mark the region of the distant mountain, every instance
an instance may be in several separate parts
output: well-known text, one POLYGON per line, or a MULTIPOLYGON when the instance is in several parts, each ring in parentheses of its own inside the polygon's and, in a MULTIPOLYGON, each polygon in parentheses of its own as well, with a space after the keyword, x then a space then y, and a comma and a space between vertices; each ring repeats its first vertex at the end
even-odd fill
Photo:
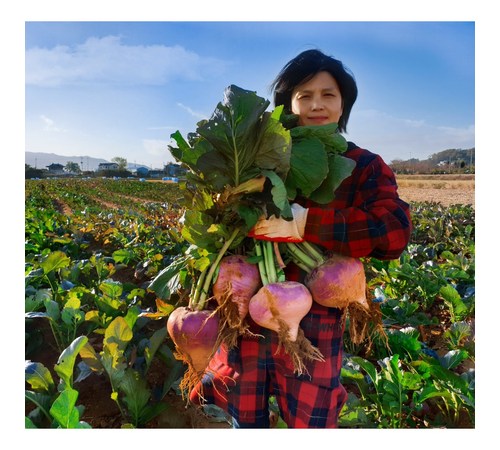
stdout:
MULTIPOLYGON (((103 159, 86 156, 66 156, 58 155, 53 153, 33 152, 25 151, 25 163, 34 168, 41 169, 45 169, 52 164, 60 164, 65 166, 69 162, 76 162, 83 171, 97 171, 98 167, 100 163, 109 163, 110 161, 103 159)), ((127 167, 130 170, 134 171, 140 167, 148 167, 140 164, 129 163, 127 167)))
POLYGON ((74 162, 78 164, 83 171, 96 171, 100 163, 109 163, 110 161, 103 159, 86 156, 67 156, 57 155, 53 153, 32 152, 26 151, 25 154, 25 163, 37 169, 45 169, 52 164, 60 164, 65 165, 69 162, 74 162))

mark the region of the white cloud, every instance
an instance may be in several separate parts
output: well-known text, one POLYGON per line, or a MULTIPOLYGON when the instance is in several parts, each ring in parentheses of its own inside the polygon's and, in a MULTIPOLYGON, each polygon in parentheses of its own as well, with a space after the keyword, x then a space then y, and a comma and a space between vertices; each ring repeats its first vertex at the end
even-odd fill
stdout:
POLYGON ((42 121, 44 125, 44 130, 50 132, 64 132, 65 130, 57 126, 56 127, 55 121, 44 115, 41 115, 40 118, 42 121))
POLYGON ((184 105, 181 103, 177 103, 178 106, 185 110, 192 116, 198 119, 208 119, 207 115, 203 113, 197 112, 193 110, 189 107, 184 105))
POLYGON ((346 137, 349 140, 353 140, 356 144, 382 156, 385 161, 389 162, 395 159, 401 159, 405 160, 411 158, 426 159, 433 154, 450 148, 467 149, 475 146, 475 126, 471 125, 464 127, 452 127, 427 124, 424 120, 411 120, 395 117, 380 111, 372 110, 354 112, 350 120, 346 137))
POLYGON ((161 85, 173 79, 201 80, 205 77, 216 76, 223 72, 227 64, 223 61, 201 56, 180 46, 150 45, 125 45, 118 36, 107 36, 101 38, 91 37, 82 44, 74 46, 57 46, 50 49, 36 47, 27 50, 25 63, 26 71, 26 84, 45 86, 55 86, 65 84, 100 83, 157 85, 161 85))

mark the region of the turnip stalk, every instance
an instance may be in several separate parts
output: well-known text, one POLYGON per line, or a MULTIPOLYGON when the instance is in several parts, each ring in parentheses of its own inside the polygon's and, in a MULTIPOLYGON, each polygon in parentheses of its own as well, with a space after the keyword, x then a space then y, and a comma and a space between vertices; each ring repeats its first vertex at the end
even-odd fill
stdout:
POLYGON ((383 333, 380 310, 376 304, 367 301, 367 295, 366 278, 363 264, 359 259, 338 254, 332 254, 327 257, 314 245, 305 241, 300 243, 287 243, 287 249, 292 260, 307 273, 304 283, 309 289, 315 302, 323 306, 342 309, 349 314, 349 329, 351 340, 355 343, 360 343, 366 336, 369 322, 374 323, 379 332, 383 333))
POLYGON ((313 302, 310 292, 303 284, 293 281, 286 281, 281 271, 276 271, 273 243, 254 240, 257 255, 263 255, 263 261, 259 264, 263 285, 250 301, 249 306, 249 313, 253 320, 262 327, 275 331, 278 335, 278 352, 282 347, 292 360, 294 371, 299 374, 308 373, 304 360, 315 360, 324 361, 323 355, 305 336, 300 326, 300 321, 309 311, 313 302))

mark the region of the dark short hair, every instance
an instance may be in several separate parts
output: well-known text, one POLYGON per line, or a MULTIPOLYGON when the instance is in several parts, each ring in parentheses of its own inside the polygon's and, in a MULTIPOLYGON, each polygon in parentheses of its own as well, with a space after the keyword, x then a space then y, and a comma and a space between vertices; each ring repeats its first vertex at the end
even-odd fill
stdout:
POLYGON ((293 90, 299 85, 314 77, 317 73, 324 71, 328 72, 338 83, 342 98, 343 104, 343 112, 338 122, 339 131, 345 131, 352 107, 357 97, 358 92, 356 82, 352 73, 344 66, 342 62, 315 49, 305 51, 301 53, 286 64, 272 83, 271 88, 274 93, 274 102, 275 106, 283 105, 287 114, 291 114, 291 98, 293 90))

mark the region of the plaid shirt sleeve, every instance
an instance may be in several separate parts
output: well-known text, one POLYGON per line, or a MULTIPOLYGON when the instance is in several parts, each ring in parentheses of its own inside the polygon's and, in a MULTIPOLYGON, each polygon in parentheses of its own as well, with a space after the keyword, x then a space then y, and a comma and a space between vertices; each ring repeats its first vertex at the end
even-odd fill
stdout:
POLYGON ((375 257, 379 259, 397 259, 408 244, 411 230, 411 223, 409 205, 399 198, 394 174, 380 156, 358 147, 354 143, 349 143, 348 151, 343 155, 356 161, 356 166, 351 176, 344 180, 335 193, 335 198, 329 205, 319 205, 308 200, 300 203, 309 208, 304 240, 324 246, 328 250, 354 257, 375 257))

